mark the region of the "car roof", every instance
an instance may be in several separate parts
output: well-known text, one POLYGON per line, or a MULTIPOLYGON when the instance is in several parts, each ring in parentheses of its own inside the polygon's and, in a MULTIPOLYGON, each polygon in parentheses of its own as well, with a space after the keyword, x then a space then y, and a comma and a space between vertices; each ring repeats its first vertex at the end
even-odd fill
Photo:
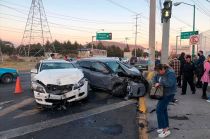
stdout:
POLYGON ((98 61, 102 62, 115 61, 120 61, 114 58, 100 57, 93 57, 91 58, 85 58, 78 61, 98 61))
POLYGON ((62 59, 54 59, 50 60, 46 59, 45 60, 41 60, 40 62, 45 63, 71 63, 67 61, 62 59))

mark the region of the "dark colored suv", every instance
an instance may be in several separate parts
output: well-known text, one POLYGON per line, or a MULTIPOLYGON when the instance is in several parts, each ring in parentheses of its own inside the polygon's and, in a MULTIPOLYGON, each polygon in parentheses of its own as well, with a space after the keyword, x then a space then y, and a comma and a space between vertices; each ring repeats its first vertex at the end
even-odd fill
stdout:
POLYGON ((87 59, 83 59, 76 62, 76 66, 77 64, 83 71, 86 78, 87 78, 92 89, 100 89, 104 90, 109 91, 114 95, 116 96, 120 96, 125 95, 126 90, 123 90, 125 86, 124 83, 124 77, 120 77, 118 73, 124 73, 128 75, 139 76, 141 73, 135 68, 120 62, 120 61, 114 59, 108 58, 89 58, 87 59))

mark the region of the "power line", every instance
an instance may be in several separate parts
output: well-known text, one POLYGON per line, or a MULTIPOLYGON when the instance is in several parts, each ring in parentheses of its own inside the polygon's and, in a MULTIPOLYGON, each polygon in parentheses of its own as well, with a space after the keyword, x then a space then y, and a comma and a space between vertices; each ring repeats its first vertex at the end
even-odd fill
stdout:
POLYGON ((201 6, 199 0, 198 2, 194 0, 192 0, 196 6, 196 9, 207 16, 210 17, 210 13, 208 13, 208 12, 205 7, 206 6, 201 6))
POLYGON ((138 13, 122 5, 118 3, 113 1, 114 0, 105 0, 117 6, 130 12, 131 13, 136 14, 134 15, 138 14, 138 13))
POLYGON ((171 16, 175 18, 173 19, 175 19, 180 22, 190 27, 192 27, 192 25, 191 25, 188 23, 187 23, 181 19, 174 15, 171 16))
MULTIPOLYGON (((92 20, 84 18, 75 17, 67 15, 65 15, 53 12, 47 12, 48 16, 54 18, 65 20, 68 20, 66 19, 77 22, 85 21, 86 23, 99 24, 132 24, 132 22, 112 22, 100 20, 92 20), (59 16, 56 16, 57 15, 59 16)), ((0 5, 8 8, 12 10, 16 10, 16 11, 25 15, 27 13, 21 12, 26 10, 24 9, 19 9, 9 6, 2 4, 0 4, 0 5)))
MULTIPOLYGON (((77 26, 73 26, 62 24, 51 22, 49 22, 51 25, 58 26, 62 27, 64 29, 68 29, 78 31, 86 32, 93 33, 87 30, 75 29, 74 28, 82 28, 87 29, 96 30, 96 28, 84 27, 77 26), (69 28, 72 27, 73 27, 73 28, 69 28)), ((17 18, 17 17, 22 19, 26 19, 24 17, 20 16, 11 15, 11 14, 0 13, 0 16, 2 14, 3 15, 15 17, 17 18)), ((124 32, 133 31, 131 30, 112 30, 110 31, 117 32, 124 32)), ((26 21, 20 20, 16 20, 16 19, 13 21, 18 21, 26 23, 24 22, 26 21)), ((11 18, 4 17, 0 17, 0 18, 9 19, 11 18)), ((104 30, 108 30, 110 29, 106 29, 104 30)))

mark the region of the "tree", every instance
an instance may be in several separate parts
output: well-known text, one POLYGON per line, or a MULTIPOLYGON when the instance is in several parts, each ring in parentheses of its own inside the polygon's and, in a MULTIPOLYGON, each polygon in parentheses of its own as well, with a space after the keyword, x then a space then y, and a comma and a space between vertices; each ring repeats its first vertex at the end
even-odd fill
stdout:
MULTIPOLYGON (((142 57, 144 52, 142 49, 138 48, 137 47, 136 54, 137 57, 142 57)), ((135 49, 133 49, 132 54, 133 55, 135 55, 135 49)))
POLYGON ((99 42, 97 46, 95 47, 98 49, 106 50, 104 49, 106 49, 102 42, 99 42))
POLYGON ((0 40, 0 45, 2 53, 7 55, 11 55, 16 53, 16 50, 14 46, 11 42, 5 41, 0 40))
POLYGON ((130 52, 130 47, 129 49, 128 43, 124 49, 124 52, 130 52))
POLYGON ((115 46, 116 45, 112 45, 112 46, 107 48, 107 56, 110 57, 123 57, 123 52, 120 48, 115 46))

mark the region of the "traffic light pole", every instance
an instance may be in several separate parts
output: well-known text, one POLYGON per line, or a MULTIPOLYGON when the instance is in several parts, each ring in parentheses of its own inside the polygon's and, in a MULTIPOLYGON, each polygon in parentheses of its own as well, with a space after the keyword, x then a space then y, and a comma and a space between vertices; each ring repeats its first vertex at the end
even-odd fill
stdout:
POLYGON ((169 54, 168 56, 169 48, 169 35, 170 23, 170 19, 168 19, 167 23, 163 18, 163 27, 162 42, 161 57, 161 63, 164 64, 168 64, 168 60, 169 54))
POLYGON ((171 13, 172 5, 172 1, 170 0, 165 0, 164 5, 164 9, 162 9, 162 19, 163 25, 162 44, 161 59, 161 63, 164 64, 168 64, 168 60, 169 54, 168 55, 169 49, 169 37, 170 23, 171 13))
POLYGON ((150 59, 149 66, 149 70, 154 70, 155 64, 155 32, 156 28, 155 30, 156 20, 156 0, 150 0, 150 13, 149 28, 149 61, 150 59))

